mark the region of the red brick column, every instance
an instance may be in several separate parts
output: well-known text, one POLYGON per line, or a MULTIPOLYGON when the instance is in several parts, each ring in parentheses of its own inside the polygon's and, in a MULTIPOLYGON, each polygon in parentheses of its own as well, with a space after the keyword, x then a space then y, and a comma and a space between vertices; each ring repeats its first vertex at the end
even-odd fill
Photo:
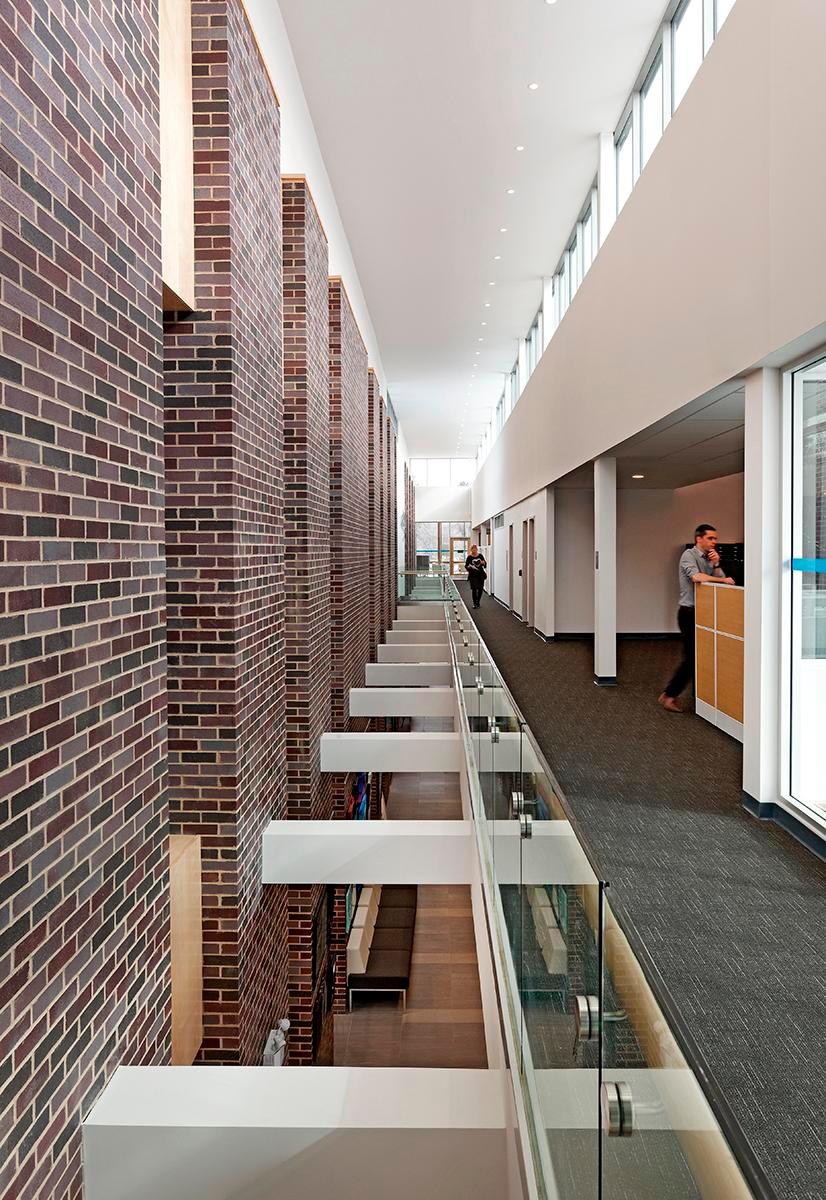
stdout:
POLYGON ((0 1195, 25 1200, 77 1200, 81 1186, 80 1122, 118 1063, 161 1063, 170 1051, 164 609, 158 84, 158 10, 156 0, 134 0, 124 23, 122 3, 101 0, 93 6, 51 0, 48 5, 4 4, 0 20, 3 111, 2 326, 0 345, 0 1025, 0 1063, 5 1067, 0 1104, 0 1195))
POLYGON ((281 202, 278 107, 240 0, 192 0, 197 312, 166 327, 167 585, 169 658, 170 800, 173 829, 202 834, 205 980, 203 1059, 215 1062, 257 1063, 270 1025, 287 1011, 286 889, 261 886, 261 833, 269 818, 282 812, 286 794, 285 719, 281 202))
POLYGON ((369 368, 368 375, 368 508, 369 530, 369 620, 370 626, 369 661, 375 661, 377 646, 382 640, 385 613, 386 593, 382 586, 383 571, 382 566, 385 555, 385 548, 382 541, 383 459, 383 402, 380 395, 379 382, 373 370, 369 368))
MULTIPOLYGON (((285 488, 285 597, 287 721, 287 817, 324 820, 332 815, 331 776, 320 772, 320 736, 331 727, 330 611, 330 472, 328 254, 326 239, 305 178, 285 178, 282 183, 283 227, 285 418, 284 422, 285 488)), ((297 1064, 313 1062, 313 1012, 325 1009, 329 957, 326 941, 319 962, 315 962, 313 916, 323 908, 325 887, 289 888, 289 1063, 297 1064)))
POLYGON ((329 283, 330 339, 330 477, 332 717, 334 730, 365 729, 364 719, 352 720, 349 715, 349 688, 364 685, 364 666, 369 660, 370 636, 370 576, 368 474, 368 387, 367 354, 341 280, 332 278, 329 283))

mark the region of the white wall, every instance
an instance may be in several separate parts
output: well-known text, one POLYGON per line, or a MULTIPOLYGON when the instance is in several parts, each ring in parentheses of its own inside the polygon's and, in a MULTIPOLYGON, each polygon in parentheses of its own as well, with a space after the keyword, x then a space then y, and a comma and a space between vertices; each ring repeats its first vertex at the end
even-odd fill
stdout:
MULTIPOLYGON (((743 474, 737 474, 675 490, 655 489, 619 489, 617 495, 617 627, 619 633, 657 633, 676 632, 677 564, 684 545, 691 542, 694 528, 701 522, 716 524, 722 542, 742 541, 744 525, 743 474)), ((594 521, 592 489, 555 488, 556 508, 555 633, 592 633, 594 626, 593 577, 594 521)))
POLYGON ((416 485, 415 506, 416 521, 470 521, 471 509, 470 487, 432 487, 416 485))
POLYGON ((246 8, 279 101, 281 124, 281 174, 302 175, 306 178, 328 240, 330 274, 342 278, 372 366, 378 376, 383 393, 387 395, 387 383, 379 346, 348 239, 318 141, 282 16, 277 0, 244 0, 246 8))
POLYGON ((473 484, 473 520, 476 524, 535 492, 718 385, 768 359, 777 366, 825 340, 822 280, 826 277, 826 227, 821 200, 826 190, 826 156, 812 152, 821 143, 826 122, 826 89, 811 85, 822 73, 822 51, 826 38, 826 5, 812 0, 738 0, 649 162, 473 484))
POLYGON ((593 632, 594 624, 594 500, 593 491, 589 489, 555 488, 555 546, 556 552, 555 589, 555 633, 593 632))

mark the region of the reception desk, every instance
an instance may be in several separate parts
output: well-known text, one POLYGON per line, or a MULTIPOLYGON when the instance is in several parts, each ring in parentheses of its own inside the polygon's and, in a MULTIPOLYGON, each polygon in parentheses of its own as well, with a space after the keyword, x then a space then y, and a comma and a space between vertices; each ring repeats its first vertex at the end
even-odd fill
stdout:
POLYGON ((744 602, 744 588, 721 584, 704 583, 696 586, 696 640, 695 661, 696 713, 742 742, 743 738, 743 724, 744 602))

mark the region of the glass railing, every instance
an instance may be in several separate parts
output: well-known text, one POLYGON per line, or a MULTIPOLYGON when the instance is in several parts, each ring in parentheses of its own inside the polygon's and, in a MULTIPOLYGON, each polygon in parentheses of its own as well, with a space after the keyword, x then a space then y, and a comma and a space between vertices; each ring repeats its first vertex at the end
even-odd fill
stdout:
POLYGON ((443 577, 462 735, 465 744, 471 799, 511 1068, 519 1085, 515 1090, 524 1155, 537 1196, 562 1200, 739 1200, 771 1193, 749 1186, 703 1090, 688 1057, 656 997, 650 980, 608 900, 608 885, 584 845, 556 781, 477 630, 452 579, 443 577))

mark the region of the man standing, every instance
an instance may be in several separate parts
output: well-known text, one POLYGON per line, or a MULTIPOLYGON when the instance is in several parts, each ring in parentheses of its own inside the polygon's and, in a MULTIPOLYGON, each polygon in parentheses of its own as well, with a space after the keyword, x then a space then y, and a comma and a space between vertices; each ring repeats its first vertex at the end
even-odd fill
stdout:
POLYGON ((717 547, 718 539, 716 528, 708 524, 699 524, 694 533, 695 543, 693 548, 685 550, 680 559, 678 572, 679 592, 678 624, 683 640, 683 658, 663 693, 659 697, 659 702, 669 712, 683 712, 677 698, 694 677, 695 659, 695 588, 698 583, 711 582, 733 585, 735 580, 725 576, 719 565, 720 557, 717 547))
POLYGON ((468 574, 468 580, 470 584, 473 602, 472 607, 477 610, 479 607, 486 577, 486 560, 480 553, 477 545, 473 544, 470 548, 470 552, 466 559, 465 568, 468 574))

